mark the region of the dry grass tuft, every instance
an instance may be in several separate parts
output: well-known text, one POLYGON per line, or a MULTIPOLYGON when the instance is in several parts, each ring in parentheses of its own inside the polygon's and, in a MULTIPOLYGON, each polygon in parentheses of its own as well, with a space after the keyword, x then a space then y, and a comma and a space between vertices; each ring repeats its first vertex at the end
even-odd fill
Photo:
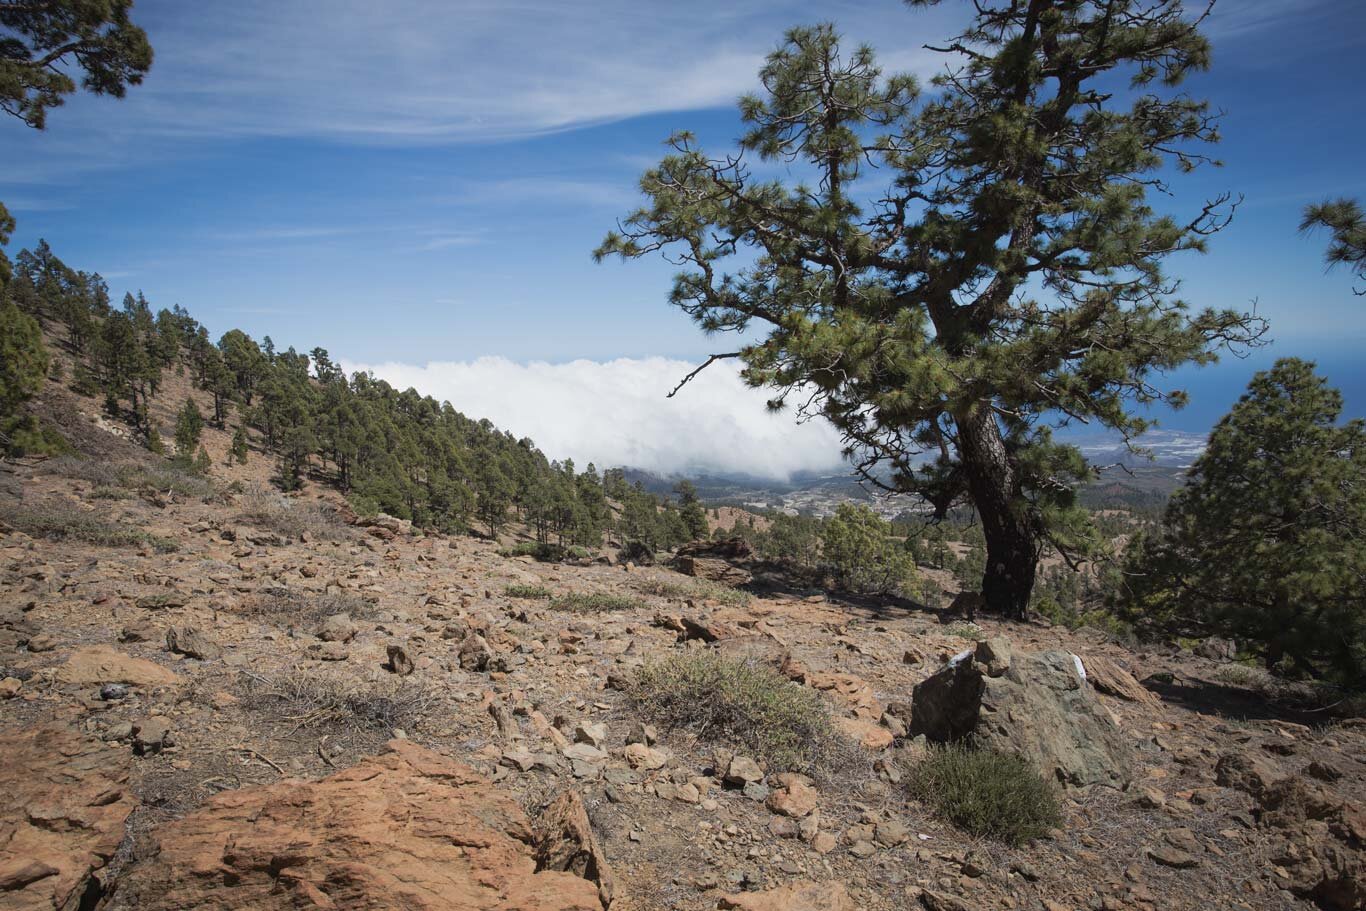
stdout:
POLYGON ((1044 779, 1032 764, 1016 755, 956 746, 935 747, 924 760, 910 769, 907 781, 911 795, 930 806, 936 814, 968 833, 1018 845, 1042 836, 1063 822, 1056 788, 1044 779))
POLYGON ((376 606, 358 594, 342 591, 314 592, 297 590, 285 587, 267 589, 237 603, 231 610, 240 615, 264 618, 294 626, 306 626, 314 624, 329 616, 345 613, 356 619, 364 619, 374 615, 376 606))
POLYGON ((240 497, 241 510, 237 519, 247 524, 266 529, 289 539, 297 540, 306 532, 321 540, 349 540, 355 536, 354 530, 342 519, 339 512, 330 505, 316 500, 286 497, 275 491, 262 488, 253 488, 240 497))
POLYGON ((667 580, 646 578, 635 583, 635 588, 644 595, 672 599, 714 600, 727 607, 745 607, 750 603, 751 595, 747 592, 730 586, 704 579, 690 579, 678 582, 667 580))
POLYGON ((237 688, 244 708, 276 717, 281 722, 291 724, 296 728, 319 728, 350 729, 386 735, 395 728, 412 729, 435 703, 435 693, 424 684, 409 678, 358 679, 354 676, 299 667, 276 673, 260 674, 244 672, 240 675, 237 688))
POLYGON ((840 773, 856 748, 836 732, 828 704, 817 692, 788 680, 767 666, 709 651, 686 651, 668 654, 641 667, 626 692, 648 717, 664 725, 684 729, 700 739, 720 742, 745 751, 774 770, 800 771, 825 778, 840 773))

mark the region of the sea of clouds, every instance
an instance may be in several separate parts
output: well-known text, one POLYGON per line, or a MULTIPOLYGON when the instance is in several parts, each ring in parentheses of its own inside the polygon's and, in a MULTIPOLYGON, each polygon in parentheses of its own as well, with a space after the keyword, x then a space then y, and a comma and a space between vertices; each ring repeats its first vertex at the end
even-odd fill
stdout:
POLYGON ((496 356, 465 362, 343 364, 348 371, 367 371, 401 389, 411 388, 451 404, 470 418, 489 418, 498 428, 532 438, 549 459, 573 458, 579 469, 593 461, 600 469, 624 465, 664 475, 739 474, 784 481, 799 472, 838 470, 841 464, 839 435, 822 419, 799 424, 792 412, 768 413, 765 392, 746 387, 735 364, 716 362, 670 399, 667 394, 696 364, 659 357, 556 363, 519 363, 496 356))

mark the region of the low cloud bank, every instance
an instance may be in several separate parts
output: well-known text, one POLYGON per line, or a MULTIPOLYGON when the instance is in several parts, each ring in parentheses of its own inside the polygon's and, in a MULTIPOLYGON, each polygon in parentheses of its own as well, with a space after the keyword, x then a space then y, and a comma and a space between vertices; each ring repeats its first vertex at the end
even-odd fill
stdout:
POLYGON ((764 391, 746 388, 733 364, 712 364, 671 400, 665 395, 696 364, 664 358, 620 359, 604 362, 581 360, 556 364, 537 362, 521 364, 496 356, 467 362, 433 362, 425 365, 345 363, 347 371, 368 371, 399 389, 414 388, 423 394, 450 401, 456 409, 473 418, 487 418, 501 429, 532 438, 549 459, 572 457, 580 469, 591 461, 601 468, 625 465, 664 475, 710 473, 743 474, 784 481, 797 472, 838 470, 841 465, 839 438, 834 429, 821 419, 798 425, 792 413, 768 414, 764 391))

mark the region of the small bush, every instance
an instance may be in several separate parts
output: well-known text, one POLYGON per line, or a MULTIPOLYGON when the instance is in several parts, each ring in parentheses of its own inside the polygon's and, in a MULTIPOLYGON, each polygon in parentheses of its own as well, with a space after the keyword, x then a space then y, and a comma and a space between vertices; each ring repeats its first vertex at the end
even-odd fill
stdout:
POLYGON ((555 598, 549 606, 555 610, 590 613, 634 610, 645 608, 644 603, 640 600, 629 596, 604 593, 572 593, 555 598))
POLYGON ((835 733, 829 706, 817 692, 789 681, 768 667, 708 651, 687 651, 668 655, 641 667, 628 687, 628 695, 648 716, 664 725, 684 728, 698 738, 722 742, 753 755, 774 770, 792 770, 816 774, 833 767, 837 758, 853 749, 835 733))
POLYGON ((102 500, 126 500, 135 498, 136 494, 124 488, 104 485, 100 485, 93 488, 89 495, 89 499, 102 500))
POLYGON ((1056 791, 1029 762, 1019 756, 987 750, 972 750, 958 745, 933 749, 929 756, 911 770, 907 778, 912 796, 932 807, 935 813, 968 833, 1018 845, 1039 837, 1061 824, 1062 818, 1056 791))
POLYGON ((514 558, 528 555, 540 562, 562 562, 568 560, 582 560, 591 558, 592 553, 585 547, 535 542, 520 542, 514 545, 498 548, 498 554, 505 558, 514 558))
POLYGON ((48 499, 35 501, 7 503, 0 507, 0 521, 34 537, 56 540, 73 540, 103 546, 138 546, 149 545, 161 553, 175 552, 179 547, 175 541, 150 534, 137 528, 132 528, 106 521, 65 501, 48 499))
POLYGON ((946 635, 975 641, 980 641, 987 638, 985 631, 980 627, 974 623, 966 622, 951 624, 945 631, 946 635))
POLYGON ((548 588, 538 585, 515 584, 507 586, 504 590, 506 595, 513 598, 539 600, 547 600, 552 598, 553 594, 548 588))
POLYGON ((263 528, 290 539, 298 539, 305 531, 323 540, 344 540, 353 536, 352 530, 341 518, 337 510, 328 504, 314 500, 288 498, 274 491, 257 488, 244 495, 239 519, 248 524, 263 528))
POLYGON ((301 727, 351 727, 385 735, 394 728, 411 728, 434 702, 433 692, 416 681, 393 677, 376 680, 364 680, 336 673, 294 668, 283 672, 263 675, 244 673, 239 678, 238 688, 243 706, 248 709, 278 714, 280 720, 301 727))
POLYGON ((751 597, 748 592, 719 583, 703 579, 692 579, 686 582, 678 582, 656 579, 642 579, 634 586, 643 594, 662 598, 714 600, 728 607, 744 607, 748 605, 751 597))
POLYGON ((349 614, 353 619, 363 619, 374 614, 374 606, 359 595, 349 592, 303 592, 284 587, 275 587, 236 603, 232 612, 247 616, 254 616, 285 621, 291 625, 306 626, 317 623, 326 617, 343 613, 349 614))

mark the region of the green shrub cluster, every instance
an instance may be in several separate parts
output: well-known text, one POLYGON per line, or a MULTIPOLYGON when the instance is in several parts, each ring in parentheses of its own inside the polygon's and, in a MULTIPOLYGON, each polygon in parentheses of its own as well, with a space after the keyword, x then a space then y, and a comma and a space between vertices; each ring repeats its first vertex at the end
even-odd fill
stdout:
POLYGON ((912 796, 931 807, 936 814, 968 833, 1018 845, 1039 837, 1060 825, 1062 819, 1057 792, 1028 761, 1016 755, 956 746, 933 748, 928 757, 910 769, 906 780, 912 796))
POLYGON ((554 599, 549 606, 553 609, 563 611, 587 613, 624 611, 642 609, 646 606, 639 599, 624 595, 605 593, 570 593, 554 599))
POLYGON ((629 684, 628 693, 644 714, 664 725, 684 729, 700 739, 720 742, 754 756, 774 771, 790 770, 816 774, 831 770, 852 747, 836 734, 829 707, 817 692, 790 681, 766 666, 708 651, 684 651, 664 656, 641 667, 629 684))

